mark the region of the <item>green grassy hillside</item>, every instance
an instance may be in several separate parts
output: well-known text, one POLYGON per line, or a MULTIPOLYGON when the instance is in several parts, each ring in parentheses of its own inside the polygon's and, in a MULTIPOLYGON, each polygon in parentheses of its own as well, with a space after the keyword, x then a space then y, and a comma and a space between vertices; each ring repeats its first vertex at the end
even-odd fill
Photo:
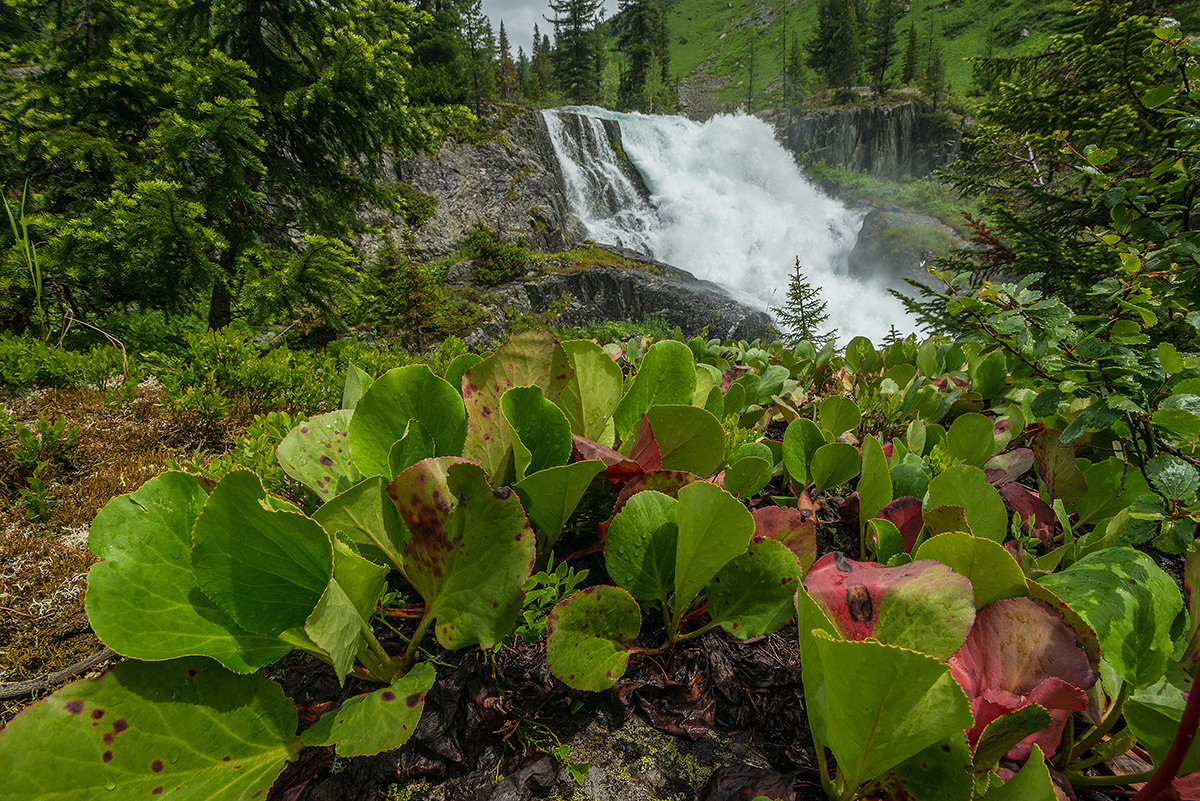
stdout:
MULTIPOLYGON (((751 42, 754 41, 754 104, 755 108, 780 105, 785 40, 798 33, 802 45, 812 34, 816 17, 816 0, 677 0, 669 6, 672 70, 680 77, 708 74, 728 79, 720 94, 724 103, 742 105, 747 100, 751 42)), ((1053 33, 1069 31, 1074 19, 1070 0, 914 0, 897 27, 899 34, 915 23, 921 46, 927 48, 931 30, 944 55, 948 80, 956 94, 967 95, 971 85, 971 66, 967 59, 988 54, 1015 54, 1035 52, 1043 47, 1053 33)), ((815 74, 808 74, 806 95, 819 88, 815 74)))

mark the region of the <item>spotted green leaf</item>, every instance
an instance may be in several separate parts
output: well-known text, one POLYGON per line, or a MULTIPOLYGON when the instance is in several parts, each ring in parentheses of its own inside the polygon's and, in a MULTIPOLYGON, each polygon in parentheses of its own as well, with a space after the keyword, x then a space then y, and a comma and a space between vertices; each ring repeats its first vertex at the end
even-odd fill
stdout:
POLYGON ((314 746, 336 745, 336 751, 341 757, 367 756, 399 748, 412 736, 423 711, 425 696, 433 686, 436 676, 434 669, 429 663, 419 663, 405 675, 387 687, 348 699, 338 709, 327 712, 314 724, 302 733, 301 738, 305 745, 314 746))
POLYGON ((801 569, 795 555, 782 543, 769 539, 751 543, 746 552, 727 563, 707 585, 707 611, 712 621, 739 638, 746 639, 777 631, 790 621, 794 613, 793 599, 799 581, 801 569))
POLYGON ((630 654, 629 649, 641 628, 641 617, 638 604, 629 593, 619 587, 597 586, 582 591, 558 603, 547 618, 547 659, 553 674, 570 687, 581 690, 599 691, 611 688, 625 672, 630 654))
POLYGON ((288 433, 277 448, 277 459, 286 473, 314 491, 322 502, 328 501, 362 479, 362 473, 351 460, 351 451, 347 439, 353 410, 343 409, 303 420, 288 433))
POLYGON ((433 374, 427 365, 420 364, 392 369, 377 379, 361 398, 350 421, 349 434, 351 453, 356 467, 366 476, 389 473, 388 459, 393 444, 406 435, 410 420, 418 420, 434 441, 436 456, 458 455, 462 453, 466 427, 466 413, 459 392, 444 380, 433 374))

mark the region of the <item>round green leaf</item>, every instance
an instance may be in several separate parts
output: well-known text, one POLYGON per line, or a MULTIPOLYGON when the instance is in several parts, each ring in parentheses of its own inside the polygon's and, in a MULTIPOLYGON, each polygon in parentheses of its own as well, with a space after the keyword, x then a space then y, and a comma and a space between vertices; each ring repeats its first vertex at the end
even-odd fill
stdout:
POLYGON ((1175 582, 1147 556, 1131 548, 1117 547, 1093 553, 1081 559, 1062 572, 1044 577, 1041 583, 1075 610, 1096 631, 1104 657, 1121 677, 1136 687, 1145 687, 1158 681, 1163 675, 1173 650, 1171 628, 1183 605, 1182 596, 1175 582))
POLYGON ((929 482, 927 508, 942 506, 961 506, 964 510, 966 520, 973 534, 1001 543, 1007 534, 1008 515, 1002 499, 998 491, 986 481, 984 472, 980 468, 968 465, 960 465, 949 468, 929 482))
POLYGON ((562 343, 562 347, 566 353, 574 374, 555 402, 563 411, 570 423, 573 433, 595 441, 599 441, 607 424, 620 401, 623 379, 621 368, 598 344, 587 340, 575 340, 562 343))
POLYGON ((641 616, 637 602, 624 589, 608 586, 598 586, 581 591, 557 604, 547 618, 547 658, 552 674, 574 689, 598 692, 612 687, 625 672, 630 654, 629 649, 640 630, 641 616))
POLYGON ((745 552, 756 525, 752 514, 742 503, 717 485, 705 482, 693 482, 678 491, 678 541, 675 553, 674 592, 673 603, 676 615, 681 615, 703 588, 729 561, 745 552))
POLYGON ((946 565, 956 572, 970 579, 974 593, 975 608, 979 609, 994 600, 1025 595, 1027 590, 1025 575, 1018 564, 1004 547, 993 541, 959 531, 940 534, 924 542, 913 556, 917 559, 934 559, 946 565))
POLYGON ((512 439, 517 481, 522 480, 528 474, 565 464, 570 459, 572 447, 571 428, 563 412, 551 401, 544 398, 540 387, 536 386, 510 388, 501 398, 501 408, 509 425, 512 439))
POLYGON ((886 457, 881 446, 875 436, 867 435, 861 445, 862 472, 858 485, 860 505, 859 522, 864 528, 867 521, 877 516, 882 508, 893 500, 892 483, 886 457))
POLYGON ((991 458, 995 449, 994 425, 991 419, 979 413, 967 413, 956 418, 948 430, 946 436, 946 447, 950 454, 960 459, 966 464, 980 467, 991 458))
POLYGON ((858 449, 846 443, 835 442, 819 447, 813 455, 810 470, 815 491, 819 493, 840 485, 860 474, 861 458, 858 449))
POLYGON ((391 446, 388 453, 386 477, 393 477, 419 461, 436 456, 436 445, 431 434, 420 421, 411 418, 408 422, 404 435, 391 446))
POLYGON ((549 551, 554 545, 564 526, 597 475, 604 470, 604 463, 598 460, 591 460, 550 468, 530 475, 513 487, 519 495, 530 521, 544 537, 540 545, 549 551))
POLYGON ((696 381, 692 351, 683 343, 672 340, 662 340, 651 346, 641 363, 634 381, 614 412, 617 434, 622 441, 629 439, 635 432, 643 414, 656 405, 690 405, 694 396, 696 381))
POLYGON ((826 399, 820 406, 818 417, 821 428, 829 432, 835 437, 843 433, 857 428, 861 422, 861 413, 857 405, 852 399, 834 396, 826 399))
POLYGON ((645 490, 632 496, 610 522, 605 543, 606 569, 613 580, 640 601, 665 603, 674 588, 675 554, 678 539, 679 513, 677 500, 657 491, 645 490))
POLYGON ((971 752, 964 734, 956 734, 943 741, 930 746, 893 768, 881 781, 881 788, 893 798, 902 799, 920 799, 924 801, 961 801, 971 798, 974 784, 971 774, 971 752))
POLYGON ((1008 369, 1005 355, 1002 350, 995 350, 977 362, 972 368, 970 378, 971 388, 985 400, 990 400, 1004 389, 1008 375, 1008 369))
POLYGON ((720 421, 705 409, 687 405, 655 405, 645 412, 662 456, 662 469, 690 472, 702 477, 711 476, 716 472, 724 457, 725 433, 720 421))
POLYGON ((407 529, 397 514, 395 506, 386 495, 387 480, 382 476, 374 476, 360 482, 319 508, 312 517, 328 532, 351 544, 361 555, 381 565, 389 565, 398 570, 403 570, 402 555, 409 536, 407 529))
POLYGON ((269 500, 257 475, 245 470, 227 474, 209 496, 193 528, 191 562, 199 587, 242 627, 261 634, 276 636, 287 629, 303 625, 325 591, 333 572, 333 550, 330 537, 319 523, 295 511, 268 511, 263 505, 269 500))
POLYGON ((393 443, 405 436, 411 419, 419 421, 434 441, 436 456, 458 455, 462 453, 466 429, 466 413, 459 391, 432 372, 427 365, 420 364, 392 369, 375 381, 358 402, 349 426, 349 440, 355 465, 367 476, 388 473, 388 459, 393 443))
POLYGON ((4 781, 0 786, 1 801, 82 801, 155 797, 161 795, 193 800, 262 798, 286 763, 300 750, 296 709, 278 685, 256 675, 238 676, 201 657, 152 663, 127 660, 96 679, 78 681, 28 709, 11 722, 0 737, 0 765, 4 765, 4 781))
POLYGON ((429 663, 418 663, 404 676, 388 687, 348 699, 338 709, 327 712, 314 724, 302 733, 301 738, 305 745, 314 746, 336 745, 336 752, 343 757, 372 755, 401 747, 411 736, 421 718, 426 693, 432 688, 436 678, 435 670, 429 663))
POLYGON ((722 568, 707 586, 707 610, 712 621, 739 638, 746 639, 777 631, 790 621, 795 611, 793 602, 800 576, 800 566, 795 555, 784 544, 767 538, 751 544, 746 552, 732 560, 722 568))
POLYGON ((350 447, 347 440, 353 410, 344 409, 304 419, 287 434, 276 450, 278 462, 286 473, 314 491, 322 502, 333 498, 361 479, 361 473, 351 460, 350 447))
POLYGON ((241 627, 199 589, 189 559, 191 531, 207 497, 194 476, 170 471, 150 480, 135 492, 112 499, 97 515, 90 530, 89 549, 103 560, 89 570, 86 606, 89 620, 99 639, 123 656, 155 661, 193 655, 209 656, 237 673, 249 673, 283 656, 291 647, 273 637, 254 634, 241 627))
POLYGON ((408 579, 425 601, 425 616, 434 618, 437 641, 448 650, 478 644, 485 649, 491 648, 510 632, 520 612, 524 596, 522 588, 534 565, 535 539, 526 519, 517 494, 506 489, 492 490, 480 465, 449 457, 421 461, 398 476, 387 488, 411 534, 403 557, 408 579))
POLYGON ((907 454, 904 461, 890 468, 889 473, 893 489, 893 494, 896 498, 907 497, 923 498, 928 488, 932 475, 932 470, 917 457, 907 454))
POLYGON ((784 462, 789 475, 802 486, 811 483, 809 465, 816 450, 826 444, 820 429, 814 422, 805 418, 798 418, 790 423, 785 432, 783 443, 784 462))
POLYGON ((1200 488, 1200 474, 1194 466, 1173 455, 1160 455, 1151 459, 1146 465, 1146 473, 1153 485, 1169 500, 1190 501, 1195 498, 1197 488, 1200 488))
POLYGON ((729 465, 724 472, 722 486, 728 491, 739 496, 753 496, 769 482, 772 465, 768 458, 757 455, 744 455, 729 465))

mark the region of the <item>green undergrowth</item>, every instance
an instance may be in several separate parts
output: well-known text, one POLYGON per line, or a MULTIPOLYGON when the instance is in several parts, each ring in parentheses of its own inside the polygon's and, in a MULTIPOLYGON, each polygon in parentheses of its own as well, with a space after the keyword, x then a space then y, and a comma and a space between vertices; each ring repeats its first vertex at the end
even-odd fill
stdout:
POLYGON ((817 160, 804 164, 804 171, 815 181, 830 180, 840 191, 848 191, 857 199, 866 201, 878 206, 889 203, 896 205, 901 211, 934 217, 965 236, 971 232, 964 218, 964 213, 976 218, 982 215, 982 205, 978 199, 964 197, 935 176, 895 180, 877 177, 865 172, 833 166, 817 160))

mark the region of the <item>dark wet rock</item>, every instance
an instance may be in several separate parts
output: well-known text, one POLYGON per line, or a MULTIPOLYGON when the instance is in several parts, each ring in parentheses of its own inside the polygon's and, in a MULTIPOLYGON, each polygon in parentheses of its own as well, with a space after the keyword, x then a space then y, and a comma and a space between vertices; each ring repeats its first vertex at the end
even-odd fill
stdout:
POLYGON ((841 167, 868 172, 874 176, 894 179, 904 176, 921 177, 956 160, 962 149, 963 134, 941 115, 925 113, 916 101, 895 104, 819 110, 792 119, 775 121, 784 142, 796 153, 841 167))
POLYGON ((903 284, 903 279, 911 279, 933 286, 935 282, 928 272, 928 266, 933 260, 967 244, 952 228, 936 218, 880 208, 871 212, 864 218, 856 244, 848 258, 848 270, 851 275, 867 280, 881 280, 885 283, 903 284))
POLYGON ((588 265, 565 261, 552 261, 546 264, 544 273, 499 285, 490 290, 493 301, 488 308, 491 316, 476 333, 463 338, 468 344, 481 348, 493 347, 506 339, 509 320, 516 315, 533 316, 545 325, 570 326, 613 320, 639 322, 648 316, 664 319, 670 326, 678 326, 687 338, 707 330, 710 338, 750 340, 767 336, 772 320, 766 312, 747 307, 729 298, 719 286, 696 278, 686 271, 624 252, 629 266, 588 265))

